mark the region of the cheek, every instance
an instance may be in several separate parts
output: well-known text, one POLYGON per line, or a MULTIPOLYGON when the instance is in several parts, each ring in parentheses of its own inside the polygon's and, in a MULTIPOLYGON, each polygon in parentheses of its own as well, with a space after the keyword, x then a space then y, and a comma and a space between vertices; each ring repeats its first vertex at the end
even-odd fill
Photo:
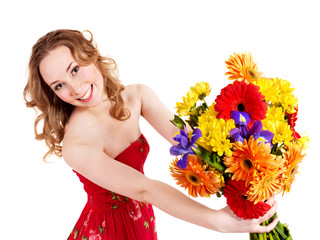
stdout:
POLYGON ((95 74, 94 77, 96 81, 97 82, 98 82, 100 86, 104 88, 104 80, 102 74, 96 69, 97 70, 93 73, 95 74))
POLYGON ((98 69, 93 65, 89 67, 88 67, 85 72, 85 74, 88 74, 86 75, 92 79, 92 80, 99 81, 102 79, 102 76, 98 69))
POLYGON ((83 68, 81 72, 80 70, 78 74, 77 73, 77 78, 80 79, 86 79, 87 77, 87 69, 85 68, 83 68))
POLYGON ((82 67, 81 72, 80 70, 77 76, 80 79, 87 80, 91 80, 91 79, 94 74, 92 68, 87 66, 88 67, 82 67))
MULTIPOLYGON (((91 83, 94 83, 100 85, 103 85, 103 79, 102 75, 99 71, 99 70, 94 67, 94 65, 90 65, 92 66, 83 67, 79 73, 78 76, 78 78, 84 80, 82 81, 87 81, 91 83)), ((104 86, 100 86, 102 87, 104 86)))
POLYGON ((61 89, 60 91, 55 94, 62 100, 66 102, 68 102, 69 97, 67 96, 69 96, 68 91, 67 89, 63 89, 63 90, 61 89))

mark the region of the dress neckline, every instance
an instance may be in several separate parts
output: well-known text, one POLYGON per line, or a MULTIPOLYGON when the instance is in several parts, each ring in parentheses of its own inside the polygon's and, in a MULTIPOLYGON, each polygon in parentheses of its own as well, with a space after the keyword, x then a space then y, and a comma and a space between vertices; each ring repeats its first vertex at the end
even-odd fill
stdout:
POLYGON ((123 154, 129 149, 136 143, 140 141, 141 139, 145 139, 144 135, 141 133, 137 139, 131 143, 123 150, 113 159, 116 159, 123 154))
MULTIPOLYGON (((140 141, 146 142, 146 140, 143 134, 141 133, 139 137, 134 141, 131 143, 123 150, 115 157, 113 158, 117 160, 118 160, 118 158, 131 148, 135 143, 142 142, 140 141)), ((75 170, 73 169, 74 172, 78 174, 80 174, 75 170)))

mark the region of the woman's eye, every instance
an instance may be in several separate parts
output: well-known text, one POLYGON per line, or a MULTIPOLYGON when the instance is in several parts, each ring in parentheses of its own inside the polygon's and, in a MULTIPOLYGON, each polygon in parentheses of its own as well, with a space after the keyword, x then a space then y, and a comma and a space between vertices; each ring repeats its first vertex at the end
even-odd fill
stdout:
POLYGON ((63 85, 60 83, 55 86, 55 90, 57 91, 62 88, 63 85))
POLYGON ((79 66, 76 66, 72 69, 71 74, 74 75, 79 71, 79 66))

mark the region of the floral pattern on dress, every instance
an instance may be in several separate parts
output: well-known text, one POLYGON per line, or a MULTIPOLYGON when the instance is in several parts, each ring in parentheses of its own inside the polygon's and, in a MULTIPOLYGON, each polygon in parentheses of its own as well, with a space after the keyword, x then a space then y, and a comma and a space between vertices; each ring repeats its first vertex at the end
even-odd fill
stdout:
POLYGON ((137 200, 132 200, 133 204, 134 204, 135 208, 130 211, 129 210, 129 215, 134 221, 138 220, 142 216, 140 208, 140 202, 136 201, 137 200))

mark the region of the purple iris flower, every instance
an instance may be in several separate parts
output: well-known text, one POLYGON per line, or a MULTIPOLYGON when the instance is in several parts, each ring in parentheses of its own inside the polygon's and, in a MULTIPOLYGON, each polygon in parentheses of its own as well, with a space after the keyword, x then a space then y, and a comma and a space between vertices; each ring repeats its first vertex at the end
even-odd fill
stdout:
POLYGON ((250 115, 246 112, 232 111, 231 113, 231 117, 235 122, 236 125, 243 126, 247 126, 248 124, 251 120, 250 115))
POLYGON ((249 114, 245 112, 233 111, 232 110, 231 117, 235 122, 236 126, 238 126, 238 128, 235 128, 230 131, 230 135, 234 140, 235 141, 239 141, 243 142, 244 139, 247 138, 248 133, 247 132, 247 126, 251 119, 249 114))
POLYGON ((232 129, 229 133, 230 135, 234 141, 239 141, 243 142, 244 139, 249 139, 252 135, 254 138, 259 140, 259 142, 270 143, 271 147, 273 146, 272 144, 272 140, 274 135, 273 133, 267 130, 262 130, 263 127, 261 121, 259 121, 255 120, 252 127, 248 130, 247 126, 251 119, 248 113, 244 112, 232 111, 231 116, 231 117, 235 122, 235 124, 239 127, 232 129))
POLYGON ((194 130, 192 134, 191 139, 189 139, 188 133, 185 127, 184 130, 180 130, 180 134, 177 134, 173 139, 178 142, 179 142, 179 144, 170 148, 170 154, 176 156, 182 155, 181 159, 177 162, 177 166, 181 168, 181 169, 185 169, 186 168, 188 164, 188 160, 187 156, 190 154, 195 154, 191 147, 195 147, 194 145, 198 139, 202 136, 201 130, 197 128, 195 129, 194 130))
POLYGON ((256 139, 260 142, 268 143, 272 146, 271 147, 273 146, 272 141, 274 135, 275 134, 270 131, 266 130, 262 130, 263 126, 261 122, 262 121, 259 121, 255 120, 252 127, 249 129, 248 134, 248 138, 253 135, 254 137, 254 139, 256 139))

